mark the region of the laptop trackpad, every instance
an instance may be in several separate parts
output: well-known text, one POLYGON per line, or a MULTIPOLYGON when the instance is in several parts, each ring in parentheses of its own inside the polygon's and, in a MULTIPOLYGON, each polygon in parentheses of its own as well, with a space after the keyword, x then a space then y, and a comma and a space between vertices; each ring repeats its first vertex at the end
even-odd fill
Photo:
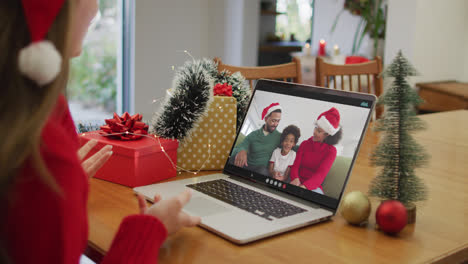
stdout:
POLYGON ((190 201, 184 208, 184 210, 191 214, 202 217, 207 216, 228 212, 232 210, 232 209, 223 206, 218 204, 211 200, 203 197, 193 197, 190 201))

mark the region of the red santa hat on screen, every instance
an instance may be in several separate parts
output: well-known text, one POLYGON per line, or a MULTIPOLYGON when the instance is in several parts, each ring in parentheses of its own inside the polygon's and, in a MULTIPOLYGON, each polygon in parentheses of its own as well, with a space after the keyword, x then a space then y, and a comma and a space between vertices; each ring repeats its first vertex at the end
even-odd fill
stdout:
POLYGON ((279 103, 273 103, 271 104, 265 108, 264 109, 262 112, 262 120, 265 120, 263 119, 274 111, 277 110, 282 110, 281 105, 280 107, 279 103))
POLYGON ((21 0, 26 20, 30 33, 31 43, 20 50, 18 60, 19 69, 21 73, 41 86, 46 85, 54 81, 58 74, 60 73, 62 60, 61 55, 55 47, 53 43, 45 39, 48 32, 62 7, 65 0, 21 0))
POLYGON ((326 111, 319 115, 317 119, 316 124, 321 128, 327 133, 332 136, 336 134, 339 130, 340 129, 339 125, 340 121, 340 115, 337 109, 333 107, 332 108, 327 111, 326 111))

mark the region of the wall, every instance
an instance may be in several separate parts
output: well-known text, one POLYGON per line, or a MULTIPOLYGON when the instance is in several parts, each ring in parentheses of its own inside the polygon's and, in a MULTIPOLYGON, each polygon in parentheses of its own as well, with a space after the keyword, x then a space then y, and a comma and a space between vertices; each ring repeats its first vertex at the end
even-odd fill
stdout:
POLYGON ((416 30, 416 25, 417 17, 416 19, 417 1, 397 0, 392 0, 388 5, 385 46, 384 59, 384 64, 389 64, 399 50, 409 59, 414 57, 414 46, 416 30))
POLYGON ((210 0, 201 0, 185 1, 181 0, 165 1, 141 0, 136 2, 135 13, 135 111, 141 113, 147 120, 155 109, 152 100, 163 97, 166 89, 170 89, 173 73, 171 65, 180 66, 189 58, 182 50, 188 50, 194 57, 199 58, 208 54, 208 32, 207 27, 209 19, 208 5, 210 0))
POLYGON ((152 113, 158 109, 159 103, 153 104, 153 100, 163 98, 166 89, 170 89, 174 73, 170 66, 180 66, 191 58, 182 51, 188 50, 194 58, 213 58, 217 56, 221 57, 225 63, 240 65, 256 65, 258 34, 258 20, 259 0, 174 0, 168 1, 140 0, 135 3, 135 85, 134 89, 135 107, 134 111, 143 114, 145 120, 151 119, 152 113))
POLYGON ((455 80, 460 79, 463 73, 464 65, 464 56, 468 50, 468 44, 465 37, 468 20, 465 18, 468 13, 468 6, 466 0, 439 1, 437 0, 419 0, 418 4, 415 42, 414 45, 414 60, 417 68, 421 74, 417 81, 455 80))
POLYGON ((420 82, 448 80, 455 80, 468 81, 468 75, 467 71, 468 63, 468 10, 468 1, 462 0, 441 1, 435 0, 419 0, 415 1, 397 0, 388 1, 388 11, 387 32, 385 56, 385 63, 389 64, 396 53, 400 49, 422 75, 412 78, 413 83, 420 82))
POLYGON ((260 40, 259 36, 260 20, 259 16, 260 10, 260 0, 244 0, 243 28, 242 55, 243 61, 237 65, 248 66, 257 66, 258 48, 260 40))

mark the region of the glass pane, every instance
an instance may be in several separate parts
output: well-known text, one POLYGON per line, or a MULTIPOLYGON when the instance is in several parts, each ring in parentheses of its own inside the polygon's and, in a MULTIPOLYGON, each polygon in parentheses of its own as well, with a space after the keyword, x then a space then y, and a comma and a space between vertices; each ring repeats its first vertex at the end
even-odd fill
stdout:
POLYGON ((284 36, 287 40, 291 39, 291 35, 294 35, 294 39, 298 40, 303 42, 310 39, 311 29, 311 20, 312 10, 310 0, 277 0, 277 12, 288 14, 286 15, 280 15, 276 17, 276 36, 284 36))
POLYGON ((120 9, 119 0, 99 0, 99 13, 93 22, 87 35, 84 42, 81 56, 71 60, 70 78, 67 90, 67 95, 69 100, 71 112, 76 124, 93 125, 100 125, 104 124, 104 119, 112 118, 112 112, 116 111, 116 100, 118 79, 117 68, 117 62, 119 54, 118 41, 121 24, 119 15, 120 9))

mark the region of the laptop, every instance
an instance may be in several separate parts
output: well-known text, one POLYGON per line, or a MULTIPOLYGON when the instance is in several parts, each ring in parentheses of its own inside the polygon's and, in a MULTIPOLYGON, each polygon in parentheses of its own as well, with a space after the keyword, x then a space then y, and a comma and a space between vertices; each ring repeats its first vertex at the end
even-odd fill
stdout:
MULTIPOLYGON (((257 82, 244 118, 222 172, 209 175, 138 187, 133 190, 151 201, 156 193, 168 199, 188 188, 193 190, 192 200, 182 209, 187 213, 202 217, 200 226, 237 244, 243 244, 330 219, 335 215, 350 175, 375 105, 376 99, 374 95, 343 91, 306 85, 261 79, 257 82), (321 159, 322 152, 316 152, 317 158, 305 157, 307 148, 312 146, 313 138, 317 126, 324 127, 323 120, 317 121, 321 114, 330 112, 333 107, 339 114, 339 128, 342 138, 337 142, 324 143, 317 142, 326 149, 335 151, 322 151, 328 155, 318 164, 323 174, 314 174, 314 167, 307 162, 317 163, 316 159, 321 159), (295 158, 286 166, 290 177, 284 178, 286 171, 279 177, 270 169, 270 165, 275 168, 275 163, 270 160, 274 151, 281 151, 281 158, 289 146, 280 142, 282 131, 288 127, 294 126, 300 130, 300 135, 288 155, 295 151, 295 158), (236 156, 244 149, 247 154, 248 167, 236 160, 236 156), (276 114, 276 120, 270 119, 274 116, 264 116, 276 109, 281 109, 280 117, 276 114), (273 138, 272 142, 261 144, 262 136, 273 138), (275 150, 266 147, 273 144, 275 150), (275 125, 267 125, 267 120, 275 125), (259 153, 267 154, 254 156, 259 153)), ((331 113, 328 119, 333 126, 327 128, 331 135, 336 124, 331 113)))

